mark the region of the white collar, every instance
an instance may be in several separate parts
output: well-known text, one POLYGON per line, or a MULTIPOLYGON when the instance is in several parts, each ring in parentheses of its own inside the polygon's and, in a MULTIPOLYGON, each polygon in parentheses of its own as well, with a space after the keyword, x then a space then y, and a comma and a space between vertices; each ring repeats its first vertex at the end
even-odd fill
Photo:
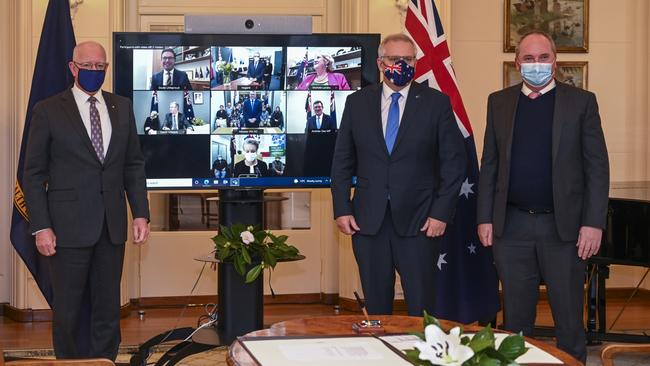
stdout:
MULTIPOLYGON (((556 87, 556 83, 554 79, 547 85, 547 86, 542 89, 538 91, 542 96, 556 87)), ((525 81, 522 85, 522 93, 526 96, 533 92, 526 84, 525 81)))
MULTIPOLYGON (((80 100, 85 103, 86 102, 88 102, 88 98, 92 96, 91 95, 82 90, 75 82, 72 88, 72 92, 75 99, 76 100, 80 100)), ((93 96, 96 98, 98 104, 105 104, 102 91, 100 88, 93 96)))
MULTIPOLYGON (((386 83, 382 83, 382 95, 384 99, 390 99, 392 95, 395 91, 389 87, 386 83)), ((411 82, 409 84, 399 91, 398 91, 402 96, 406 101, 406 99, 411 86, 411 82)))

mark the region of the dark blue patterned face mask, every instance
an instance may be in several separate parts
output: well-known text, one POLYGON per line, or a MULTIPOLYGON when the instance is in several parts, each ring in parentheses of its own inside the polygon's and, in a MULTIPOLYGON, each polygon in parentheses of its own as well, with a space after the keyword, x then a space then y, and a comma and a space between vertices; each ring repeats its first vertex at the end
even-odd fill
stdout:
POLYGON ((388 65, 384 64, 384 77, 392 82, 395 86, 404 86, 408 84, 414 78, 415 68, 402 59, 392 65, 388 65))
POLYGON ((93 93, 100 89, 104 81, 106 72, 103 70, 92 70, 79 68, 78 77, 78 83, 86 92, 93 93))

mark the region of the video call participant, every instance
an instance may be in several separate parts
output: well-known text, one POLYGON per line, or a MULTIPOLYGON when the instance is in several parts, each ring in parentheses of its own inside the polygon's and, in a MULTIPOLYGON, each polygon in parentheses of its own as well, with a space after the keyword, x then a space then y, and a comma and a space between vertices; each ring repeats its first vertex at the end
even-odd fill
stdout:
POLYGON ((108 67, 105 49, 95 41, 77 43, 68 66, 75 80, 72 88, 39 102, 34 108, 25 158, 23 184, 26 204, 30 215, 30 225, 38 252, 46 258, 54 296, 52 328, 53 347, 57 358, 106 358, 115 361, 120 343, 120 286, 127 235, 127 198, 133 219, 132 223, 134 243, 143 244, 149 236, 149 214, 144 163, 130 101, 124 97, 100 90, 108 67), (92 289, 90 297, 90 311, 87 331, 80 329, 82 303, 86 288, 92 289), (89 337, 90 349, 82 349, 76 338, 78 330, 89 337), (86 144, 75 132, 86 134, 86 144))
POLYGON ((271 62, 270 58, 271 57, 267 58, 265 62, 265 66, 263 75, 264 87, 265 90, 269 90, 272 79, 273 68, 273 64, 271 62))
POLYGON ((254 139, 250 138, 245 140, 242 147, 244 156, 245 159, 235 164, 233 173, 233 177, 237 177, 249 175, 254 175, 258 177, 265 177, 269 175, 267 165, 264 161, 257 159, 259 147, 259 142, 254 139))
POLYGON ((345 76, 341 73, 335 73, 333 65, 334 61, 331 55, 328 54, 318 53, 314 61, 314 67, 315 73, 305 76, 296 89, 297 90, 320 89, 350 90, 350 87, 345 76))
POLYGON ((466 156, 462 134, 456 124, 449 97, 434 89, 413 81, 416 63, 416 44, 405 34, 394 34, 386 37, 380 44, 377 65, 384 75, 383 83, 366 87, 348 96, 337 138, 331 176, 334 213, 339 231, 352 237, 353 251, 357 262, 368 312, 374 314, 391 314, 393 310, 395 271, 399 273, 409 316, 421 316, 424 310, 430 313, 434 310, 436 297, 445 295, 436 292, 435 286, 439 241, 454 216, 458 195, 466 170, 466 156), (382 127, 382 138, 369 138, 367 132, 382 127), (358 177, 353 200, 350 196, 353 176, 358 177), (377 110, 369 110, 367 106, 376 106, 377 110))
POLYGON ((253 58, 249 63, 247 74, 247 77, 251 79, 255 79, 256 82, 261 85, 264 77, 265 64, 264 60, 260 59, 260 53, 255 51, 253 58))
POLYGON ((159 116, 157 111, 151 111, 150 116, 146 118, 146 120, 143 127, 144 131, 145 134, 150 135, 155 135, 160 130, 161 126, 159 116))
POLYGON ((162 89, 185 90, 190 90, 192 88, 187 75, 184 71, 179 70, 174 67, 176 55, 173 49, 165 49, 161 54, 161 63, 163 70, 153 75, 151 81, 151 89, 154 90, 162 89))
POLYGON ((215 118, 213 130, 215 130, 220 127, 225 127, 227 123, 228 115, 226 110, 225 109, 224 105, 220 105, 218 110, 215 115, 215 118))
POLYGON ((225 178, 227 174, 227 169, 228 165, 226 160, 219 154, 216 159, 213 163, 212 168, 214 175, 215 178, 225 178))
POLYGON ((334 131, 337 129, 336 122, 328 115, 323 113, 323 103, 320 101, 315 101, 313 104, 314 115, 308 118, 306 127, 306 131, 319 130, 329 130, 334 131))
POLYGON ((270 170, 273 176, 282 176, 284 173, 285 168, 285 164, 282 162, 280 157, 276 156, 274 161, 270 163, 270 170))
POLYGON ((255 92, 249 92, 249 98, 243 102, 243 113, 244 127, 254 128, 260 126, 260 116, 262 112, 262 101, 258 100, 255 92))
POLYGON ((165 121, 162 130, 167 131, 173 131, 184 130, 188 128, 193 129, 190 123, 185 119, 183 114, 179 112, 179 104, 176 102, 171 102, 169 107, 170 113, 166 113, 165 121))
POLYGON ((276 107, 270 118, 270 127, 274 127, 278 128, 282 130, 284 129, 284 120, 282 111, 281 111, 279 106, 276 106, 276 107))

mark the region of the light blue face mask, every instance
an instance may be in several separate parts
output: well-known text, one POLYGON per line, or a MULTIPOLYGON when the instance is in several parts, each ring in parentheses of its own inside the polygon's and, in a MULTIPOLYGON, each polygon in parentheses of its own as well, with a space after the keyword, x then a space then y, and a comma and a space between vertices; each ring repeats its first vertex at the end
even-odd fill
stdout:
POLYGON ((529 84, 536 87, 540 87, 546 85, 550 80, 553 76, 553 63, 521 63, 520 67, 522 78, 529 84))

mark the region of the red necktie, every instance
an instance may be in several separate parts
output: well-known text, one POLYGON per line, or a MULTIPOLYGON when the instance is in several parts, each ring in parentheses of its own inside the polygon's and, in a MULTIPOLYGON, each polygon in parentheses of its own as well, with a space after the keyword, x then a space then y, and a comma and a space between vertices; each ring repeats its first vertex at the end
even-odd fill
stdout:
POLYGON ((541 93, 533 91, 534 92, 531 92, 528 96, 529 98, 533 100, 537 98, 542 95, 541 93))

